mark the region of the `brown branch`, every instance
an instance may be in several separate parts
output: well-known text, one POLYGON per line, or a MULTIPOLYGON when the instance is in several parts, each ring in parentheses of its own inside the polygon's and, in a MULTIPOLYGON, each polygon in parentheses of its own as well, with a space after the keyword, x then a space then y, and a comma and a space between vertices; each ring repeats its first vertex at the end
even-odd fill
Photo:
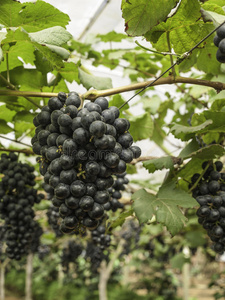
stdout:
MULTIPOLYGON (((225 89, 225 84, 221 82, 215 81, 204 80, 202 79, 190 78, 178 76, 175 79, 172 75, 167 77, 158 79, 152 86, 163 85, 168 84, 183 83, 197 85, 207 86, 213 88, 218 92, 219 92, 225 89)), ((145 87, 149 84, 155 80, 151 81, 147 81, 139 83, 131 84, 129 85, 116 88, 108 89, 100 91, 94 89, 86 92, 83 96, 86 99, 93 101, 98 97, 103 97, 121 93, 136 90, 141 89, 145 87)))
POLYGON ((12 152, 23 153, 27 155, 34 155, 34 152, 32 150, 28 149, 12 149, 4 148, 0 148, 0 151, 12 152))
MULTIPOLYGON (((179 76, 174 79, 172 75, 167 77, 158 79, 152 86, 162 85, 169 84, 181 83, 206 86, 213 88, 218 92, 225 90, 225 83, 200 79, 183 77, 179 76)), ((102 90, 97 90, 93 89, 81 95, 82 98, 93 101, 98 97, 103 97, 130 91, 141 89, 145 87, 153 81, 144 81, 146 82, 135 83, 125 86, 110 89, 102 90)), ((59 94, 57 93, 44 92, 22 91, 4 90, 0 90, 0 96, 6 95, 11 96, 39 97, 46 98, 55 97, 59 94)))

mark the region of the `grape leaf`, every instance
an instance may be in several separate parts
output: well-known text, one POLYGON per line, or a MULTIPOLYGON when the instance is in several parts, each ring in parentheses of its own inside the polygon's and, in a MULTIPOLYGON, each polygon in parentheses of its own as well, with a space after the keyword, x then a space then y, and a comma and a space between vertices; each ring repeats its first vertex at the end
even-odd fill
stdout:
POLYGON ((98 90, 100 90, 112 88, 112 82, 111 78, 107 77, 100 77, 88 74, 88 73, 79 68, 79 77, 80 81, 86 89, 90 89, 92 87, 98 90))
POLYGON ((0 133, 3 134, 7 134, 13 131, 13 128, 10 127, 5 120, 1 119, 0 120, 0 133))
POLYGON ((125 31, 126 31, 128 35, 135 36, 139 36, 144 34, 153 27, 161 22, 166 20, 167 17, 171 10, 175 7, 178 2, 177 0, 167 0, 166 2, 163 0, 150 0, 152 1, 144 0, 122 0, 122 15, 125 20, 126 27, 125 31))
POLYGON ((80 83, 78 72, 78 67, 80 64, 79 62, 76 64, 72 62, 66 62, 63 68, 57 70, 57 72, 52 72, 56 74, 56 75, 59 74, 66 80, 71 83, 74 81, 77 81, 75 82, 80 83))
POLYGON ((8 0, 1 0, 0 11, 0 24, 2 24, 6 27, 23 27, 26 31, 30 32, 41 31, 39 30, 55 26, 61 26, 65 27, 68 23, 69 19, 68 15, 60 11, 56 8, 48 3, 41 1, 32 2, 20 3, 16 1, 8 0))
POLYGON ((171 128, 171 133, 173 133, 175 137, 181 139, 182 141, 186 141, 193 137, 196 133, 200 133, 203 132, 206 127, 207 127, 214 122, 213 121, 209 119, 203 123, 197 126, 185 126, 178 124, 174 124, 171 128))
POLYGON ((190 155, 194 152, 198 150, 199 150, 199 145, 196 140, 197 139, 193 139, 192 141, 185 146, 179 154, 179 157, 184 158, 188 157, 190 155))
POLYGON ((6 105, 1 105, 0 108, 0 119, 5 120, 7 122, 11 122, 13 118, 13 117, 16 113, 16 112, 7 108, 6 105))
POLYGON ((60 26, 55 26, 50 28, 49 28, 39 31, 31 33, 29 33, 29 38, 30 36, 31 40, 40 44, 48 44, 58 46, 60 46, 68 41, 72 38, 72 36, 67 30, 60 26))
POLYGON ((142 189, 136 192, 132 196, 133 201, 134 199, 133 208, 135 213, 140 223, 146 222, 154 216, 156 217, 156 221, 166 226, 169 232, 173 235, 177 234, 183 227, 186 224, 187 220, 182 212, 179 207, 191 208, 197 205, 196 200, 183 190, 176 187, 174 182, 168 182, 170 183, 163 184, 156 195, 151 194, 142 189))
POLYGON ((195 157, 204 160, 209 160, 214 159, 214 158, 223 156, 225 152, 225 150, 223 146, 216 144, 214 145, 210 145, 200 149, 192 153, 185 157, 186 160, 186 158, 195 157))
POLYGON ((153 173, 157 170, 161 170, 165 168, 166 169, 170 169, 170 170, 174 168, 174 164, 172 159, 171 156, 165 156, 167 157, 162 157, 155 159, 153 159, 143 162, 143 166, 147 169, 149 173, 153 173))
POLYGON ((107 232, 111 231, 110 230, 119 226, 122 226, 126 219, 128 217, 133 215, 133 209, 131 209, 122 213, 116 218, 112 220, 111 219, 108 223, 109 227, 108 226, 107 232))
POLYGON ((153 132, 154 124, 152 119, 149 113, 147 113, 147 112, 143 114, 138 116, 132 116, 126 115, 126 118, 129 120, 130 124, 130 128, 129 130, 134 140, 135 141, 149 138, 152 136, 153 132), (141 131, 140 129, 141 127, 141 131))
POLYGON ((113 31, 111 31, 106 34, 102 35, 103 34, 98 34, 97 37, 101 39, 102 42, 120 42, 124 39, 128 39, 128 36, 126 34, 120 33, 113 31))

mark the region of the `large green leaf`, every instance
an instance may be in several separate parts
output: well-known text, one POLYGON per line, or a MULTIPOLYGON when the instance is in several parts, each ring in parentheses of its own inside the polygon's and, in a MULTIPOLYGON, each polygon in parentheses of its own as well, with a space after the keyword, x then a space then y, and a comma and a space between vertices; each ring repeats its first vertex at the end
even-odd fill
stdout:
POLYGON ((53 73, 58 74, 59 74, 66 80, 71 83, 74 81, 80 83, 78 71, 78 68, 80 64, 76 64, 72 62, 65 62, 63 68, 59 69, 55 72, 53 73))
POLYGON ((61 26, 65 27, 69 21, 69 16, 61 12, 53 6, 43 1, 28 2, 24 3, 20 3, 16 1, 10 0, 1 0, 0 11, 0 24, 2 24, 6 27, 23 27, 26 31, 31 32, 39 31, 43 29, 55 26, 61 26))
POLYGON ((130 128, 129 130, 134 140, 135 141, 143 139, 146 139, 151 137, 153 133, 154 124, 150 114, 146 112, 146 113, 143 114, 138 116, 131 116, 127 115, 127 117, 130 122, 130 128))
POLYGON ((6 105, 1 105, 0 108, 0 119, 5 120, 7 122, 11 122, 13 118, 13 117, 16 113, 16 112, 7 108, 6 105))
POLYGON ((178 2, 177 0, 167 0, 166 2, 163 0, 150 0, 152 1, 144 0, 122 0, 122 13, 124 20, 125 18, 126 29, 125 29, 128 35, 135 36, 139 36, 144 34, 156 25, 163 21, 165 21, 168 15, 178 2))
POLYGON ((132 197, 134 201, 133 207, 138 219, 142 223, 152 219, 153 215, 156 217, 156 221, 165 225, 172 235, 177 234, 183 227, 186 223, 187 220, 179 207, 190 208, 196 206, 197 204, 196 200, 183 190, 176 187, 174 182, 170 182, 161 186, 156 196, 149 193, 142 189, 134 193, 132 197))

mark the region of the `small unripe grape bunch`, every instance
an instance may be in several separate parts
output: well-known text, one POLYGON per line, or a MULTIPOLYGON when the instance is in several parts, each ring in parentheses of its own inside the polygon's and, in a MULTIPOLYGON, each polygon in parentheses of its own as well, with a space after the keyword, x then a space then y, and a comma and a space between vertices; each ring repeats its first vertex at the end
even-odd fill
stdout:
POLYGON ((224 23, 216 32, 216 34, 214 38, 214 45, 219 48, 218 49, 216 55, 217 60, 221 63, 225 63, 225 25, 224 23))
POLYGON ((126 164, 137 158, 141 155, 141 149, 137 146, 133 145, 133 138, 129 132, 130 122, 124 118, 119 118, 120 112, 118 108, 114 106, 109 107, 107 99, 103 97, 99 97, 93 102, 88 102, 81 108, 81 100, 78 93, 74 92, 67 94, 60 92, 57 97, 50 98, 47 105, 42 108, 40 113, 33 120, 35 127, 36 125, 35 135, 32 139, 33 150, 38 156, 39 168, 40 172, 44 177, 44 189, 51 197, 52 204, 59 209, 59 213, 61 220, 60 230, 64 233, 76 233, 80 227, 83 232, 86 228, 93 231, 99 224, 99 220, 105 215, 105 210, 104 205, 110 201, 110 194, 108 190, 114 183, 113 175, 122 174, 126 171, 126 164))
POLYGON ((190 187, 197 183, 197 185, 193 191, 193 196, 196 200, 200 206, 197 210, 198 221, 206 230, 208 235, 213 243, 213 250, 221 255, 225 250, 225 173, 221 172, 223 167, 223 163, 221 161, 217 161, 214 163, 206 161, 202 165, 203 172, 203 176, 197 173, 192 176, 190 187))

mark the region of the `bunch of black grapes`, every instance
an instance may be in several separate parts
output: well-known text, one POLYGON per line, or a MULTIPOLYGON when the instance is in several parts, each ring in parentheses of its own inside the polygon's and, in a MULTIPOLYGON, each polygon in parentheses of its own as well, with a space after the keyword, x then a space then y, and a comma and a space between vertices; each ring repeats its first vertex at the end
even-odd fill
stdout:
POLYGON ((75 263, 78 257, 82 254, 83 248, 83 246, 78 242, 74 240, 70 240, 67 245, 67 246, 63 248, 61 258, 61 263, 63 268, 63 272, 66 273, 70 272, 69 271, 69 264, 71 263, 75 263))
POLYGON ((56 237, 62 237, 63 235, 63 234, 60 229, 59 220, 60 216, 59 212, 59 208, 54 206, 51 204, 48 208, 47 212, 48 224, 50 225, 54 232, 56 237))
POLYGON ((214 45, 219 48, 218 49, 216 55, 217 60, 221 63, 225 63, 225 25, 224 23, 216 32, 216 36, 214 38, 214 45))
POLYGON ((3 262, 5 258, 4 249, 3 250, 4 246, 4 243, 7 230, 7 227, 3 225, 0 225, 0 263, 2 263, 3 262))
POLYGON ((34 242, 34 235, 37 231, 39 225, 33 219, 35 215, 33 208, 34 203, 39 203, 44 198, 44 194, 37 194, 37 190, 33 188, 35 181, 34 168, 31 166, 25 163, 18 162, 18 156, 13 153, 3 154, 2 153, 0 161, 0 172, 3 176, 0 185, 0 218, 4 220, 5 226, 7 229, 5 236, 5 241, 7 246, 6 251, 7 256, 12 259, 20 260, 22 255, 26 254, 31 250, 32 244, 34 242))
POLYGON ((85 256, 86 261, 90 262, 90 270, 93 274, 97 274, 102 261, 104 260, 108 261, 109 259, 109 253, 104 253, 104 252, 99 246, 92 242, 88 242, 86 247, 86 251, 85 256))
POLYGON ((122 255, 127 255, 133 251, 134 249, 138 248, 138 244, 140 239, 140 235, 142 228, 143 227, 133 220, 128 220, 123 226, 120 234, 122 239, 124 239, 123 250, 122 255))
POLYGON ((100 224, 96 229, 92 231, 91 236, 92 234, 92 239, 93 243, 97 246, 102 250, 104 250, 108 248, 110 246, 111 238, 109 234, 106 234, 106 227, 102 224, 100 222, 100 224))
POLYGON ((220 254, 224 253, 225 247, 225 173, 221 172, 223 167, 222 161, 217 161, 214 163, 210 161, 208 163, 207 161, 202 164, 203 176, 200 180, 200 174, 197 173, 192 176, 192 183, 190 187, 194 185, 198 181, 197 187, 193 191, 193 197, 196 199, 200 206, 197 211, 198 220, 201 225, 207 230, 207 233, 213 243, 213 247, 214 251, 220 254))
POLYGON ((131 162, 135 158, 139 157, 141 153, 140 148, 136 146, 132 146, 133 139, 129 131, 130 124, 128 120, 119 117, 119 109, 113 106, 109 107, 107 99, 102 97, 97 98, 94 103, 90 102, 84 105, 84 107, 79 109, 81 102, 79 95, 75 92, 68 93, 68 98, 65 93, 60 92, 57 97, 50 98, 47 106, 43 107, 41 111, 34 119, 34 125, 36 126, 35 135, 32 139, 33 151, 40 156, 37 161, 40 163, 40 172, 44 177, 45 182, 44 187, 47 192, 54 195, 51 200, 54 206, 59 208, 59 212, 62 219, 60 228, 63 233, 77 232, 77 228, 94 230, 96 228, 105 211, 104 206, 110 199, 110 195, 108 189, 114 184, 113 174, 123 174, 126 170, 126 163, 131 162))
POLYGON ((122 208, 120 209, 124 208, 124 205, 119 200, 122 196, 121 191, 124 191, 125 189, 125 184, 128 184, 129 181, 127 177, 126 176, 126 172, 124 172, 124 173, 116 175, 114 181, 113 186, 108 189, 108 191, 110 195, 111 196, 110 201, 105 204, 104 205, 104 209, 107 211, 111 210, 114 212, 118 210, 116 209, 122 208))
POLYGON ((42 244, 38 246, 38 258, 42 261, 43 261, 45 257, 46 257, 50 254, 51 250, 49 246, 44 244, 42 244))

